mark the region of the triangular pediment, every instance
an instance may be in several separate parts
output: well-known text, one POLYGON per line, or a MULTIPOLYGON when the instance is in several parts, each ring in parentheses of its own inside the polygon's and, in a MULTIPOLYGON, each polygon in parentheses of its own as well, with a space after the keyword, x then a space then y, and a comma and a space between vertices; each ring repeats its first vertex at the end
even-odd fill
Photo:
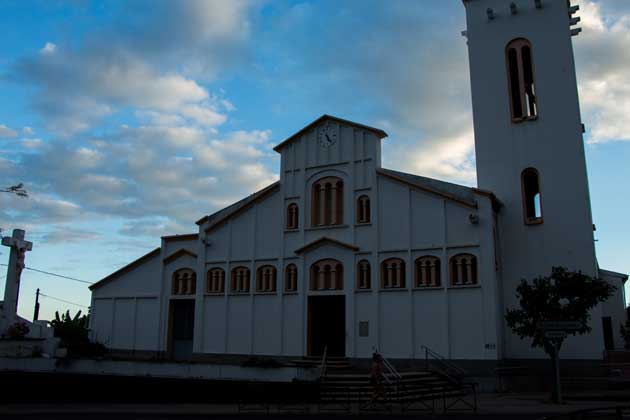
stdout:
POLYGON ((325 114, 320 117, 309 124, 283 141, 273 149, 278 152, 286 145, 292 142, 307 132, 328 121, 330 121, 345 125, 356 127, 373 133, 380 139, 388 137, 387 133, 381 129, 354 122, 333 116, 325 114))
POLYGON ((319 247, 327 245, 331 245, 350 250, 355 252, 359 251, 359 247, 331 238, 327 237, 323 237, 309 243, 294 251, 296 254, 300 254, 308 252, 319 247))
POLYGON ((197 258, 197 254, 190 250, 185 248, 183 248, 174 252, 168 256, 163 259, 163 263, 166 264, 170 263, 170 262, 175 260, 180 257, 186 255, 195 258, 197 258))

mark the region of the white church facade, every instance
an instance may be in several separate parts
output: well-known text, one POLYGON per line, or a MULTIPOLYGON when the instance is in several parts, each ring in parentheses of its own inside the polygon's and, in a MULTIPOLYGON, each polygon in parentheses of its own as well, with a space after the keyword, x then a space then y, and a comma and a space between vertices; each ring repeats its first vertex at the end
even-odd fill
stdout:
POLYGON ((329 355, 360 359, 370 357, 375 347, 390 359, 423 359, 425 346, 449 359, 490 361, 547 357, 510 332, 503 319, 507 309, 517 307, 516 288, 520 280, 549 274, 555 265, 606 279, 618 288, 615 297, 591 311, 592 334, 568 338, 563 347, 563 358, 599 359, 613 336, 614 346, 622 346, 617 327, 625 318, 624 275, 599 269, 596 256, 572 44, 574 9, 564 0, 514 0, 465 0, 479 189, 381 168, 381 145, 387 134, 380 129, 325 115, 274 147, 281 157, 279 181, 224 209, 197 221, 198 233, 163 237, 160 247, 92 286, 91 327, 93 337, 115 350, 182 359, 201 360, 225 356, 320 357, 326 348, 329 355))

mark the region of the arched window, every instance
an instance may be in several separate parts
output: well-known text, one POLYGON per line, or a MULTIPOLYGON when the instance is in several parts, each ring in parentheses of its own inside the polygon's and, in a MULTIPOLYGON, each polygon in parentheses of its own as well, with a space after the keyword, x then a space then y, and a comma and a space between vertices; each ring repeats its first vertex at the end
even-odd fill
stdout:
POLYGON ((370 263, 366 260, 360 260, 357 265, 357 289, 371 289, 371 272, 370 263))
POLYGON ((424 256, 416 259, 415 264, 415 278, 414 287, 418 288, 427 287, 436 287, 441 285, 440 276, 440 258, 433 256, 424 256))
POLYGON ((285 275, 284 288, 285 292, 297 292, 297 266, 294 264, 288 264, 285 269, 285 275))
POLYGON ((296 203, 292 203, 287 206, 286 221, 286 229, 298 229, 299 225, 299 212, 298 207, 296 203))
POLYGON ((310 290, 318 291, 331 290, 343 290, 343 266, 339 261, 332 259, 324 259, 326 260, 321 260, 313 264, 310 271, 310 290))
POLYGON ((394 288, 405 288, 405 263, 402 259, 396 258, 392 258, 386 260, 381 263, 381 288, 387 289, 394 288))
POLYGON ((233 268, 231 272, 230 285, 230 291, 236 293, 244 293, 249 292, 250 288, 250 270, 246 267, 241 266, 233 268))
POLYGON ((196 291, 196 273, 194 270, 187 268, 177 270, 173 275, 172 282, 172 295, 194 295, 196 291))
POLYGON ((225 271, 221 268, 214 268, 209 270, 207 274, 207 285, 206 289, 208 293, 224 293, 225 287, 225 271))
POLYGON ((371 219, 370 210, 370 198, 366 195, 361 195, 357 200, 356 206, 357 216, 357 223, 369 223, 371 219))
POLYGON ((334 177, 327 177, 319 180, 313 184, 312 191, 311 222, 313 226, 320 226, 337 225, 343 223, 343 182, 340 178, 334 177))
POLYGON ((263 265, 265 266, 258 267, 256 271, 256 292, 276 292, 276 268, 271 265, 263 265))
POLYGON ((536 95, 535 80, 532 55, 532 48, 531 44, 528 40, 520 38, 514 40, 509 43, 506 49, 506 53, 512 120, 516 122, 536 118, 538 114, 538 108, 536 95))
POLYGON ((540 187, 540 178, 537 170, 533 168, 527 168, 521 173, 521 178, 523 201, 524 220, 526 224, 538 224, 543 222, 540 187))
POLYGON ((451 286, 474 285, 478 283, 477 270, 477 260, 475 256, 471 254, 458 254, 450 258, 450 270, 451 286))

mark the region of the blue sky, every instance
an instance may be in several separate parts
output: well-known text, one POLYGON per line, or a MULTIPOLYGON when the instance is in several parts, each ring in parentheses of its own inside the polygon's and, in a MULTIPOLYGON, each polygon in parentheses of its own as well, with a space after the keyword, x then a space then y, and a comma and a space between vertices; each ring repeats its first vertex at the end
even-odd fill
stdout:
MULTIPOLYGON (((174 1, 4 0, 0 5, 0 92, 0 187, 24 181, 31 195, 29 199, 0 195, 0 226, 6 232, 23 227, 35 244, 26 265, 94 282, 159 245, 159 235, 195 232, 194 221, 277 179, 279 159, 271 147, 325 112, 385 129, 390 135, 383 148, 383 166, 470 185, 476 185, 466 46, 460 32, 466 27, 462 2, 437 0, 259 1, 174 1)), ((588 130, 586 148, 600 265, 608 269, 630 273, 626 241, 630 228, 626 215, 630 200, 626 184, 630 176, 630 83, 626 76, 630 63, 630 3, 625 0, 581 0, 584 33, 574 39, 583 115, 588 130)), ((31 319, 35 288, 52 296, 86 305, 90 302, 86 285, 25 271, 18 312, 31 319)), ((50 318, 56 309, 81 308, 43 298, 41 318, 50 318)), ((0 263, 6 263, 8 252, 1 250, 0 263)), ((3 288, 5 267, 0 267, 0 284, 3 288)))

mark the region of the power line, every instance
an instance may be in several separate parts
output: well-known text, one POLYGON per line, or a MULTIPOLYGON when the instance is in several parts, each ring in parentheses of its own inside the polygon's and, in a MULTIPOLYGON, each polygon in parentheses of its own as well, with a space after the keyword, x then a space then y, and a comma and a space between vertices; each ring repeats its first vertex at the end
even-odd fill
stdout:
POLYGON ((55 297, 48 295, 45 294, 40 292, 40 295, 41 297, 45 297, 62 302, 82 307, 88 309, 89 309, 89 307, 84 305, 69 301, 55 297))
MULTIPOLYGON (((24 267, 25 269, 36 272, 48 275, 66 279, 70 280, 87 284, 94 284, 91 282, 87 281, 67 276, 54 273, 29 267, 24 267)), ((4 266, 8 267, 8 265, 6 264, 0 264, 0 266, 4 266)))

